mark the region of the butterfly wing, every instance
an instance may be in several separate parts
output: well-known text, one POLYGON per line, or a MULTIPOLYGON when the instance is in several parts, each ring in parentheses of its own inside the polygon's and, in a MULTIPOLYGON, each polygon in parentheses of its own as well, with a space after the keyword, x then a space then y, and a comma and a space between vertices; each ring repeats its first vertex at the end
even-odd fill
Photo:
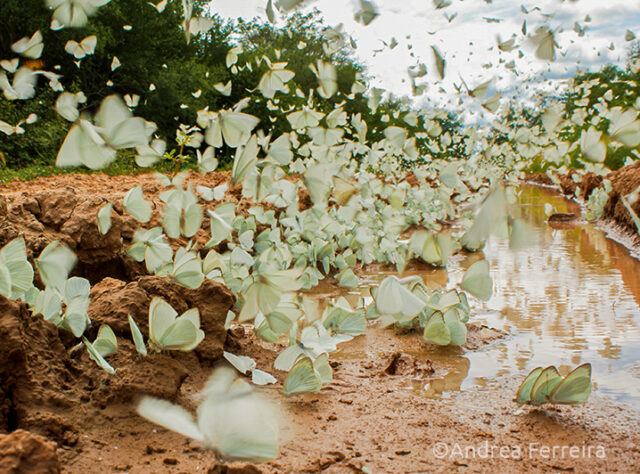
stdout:
POLYGON ((284 385, 284 394, 289 395, 293 394, 315 392, 319 391, 322 385, 319 375, 314 369, 313 363, 310 358, 305 356, 300 358, 293 366, 286 379, 284 385))
POLYGON ((549 366, 542 371, 532 386, 531 391, 530 403, 536 405, 547 403, 549 396, 557 384, 562 381, 562 377, 554 366, 549 366))
POLYGON ((591 375, 592 371, 590 362, 576 368, 570 373, 559 383, 555 387, 548 398, 549 402, 554 403, 575 405, 586 402, 592 390, 591 375))
POLYGON ((535 382, 544 369, 541 367, 537 367, 530 372, 524 380, 517 391, 516 400, 520 404, 527 403, 531 401, 531 391, 535 382))

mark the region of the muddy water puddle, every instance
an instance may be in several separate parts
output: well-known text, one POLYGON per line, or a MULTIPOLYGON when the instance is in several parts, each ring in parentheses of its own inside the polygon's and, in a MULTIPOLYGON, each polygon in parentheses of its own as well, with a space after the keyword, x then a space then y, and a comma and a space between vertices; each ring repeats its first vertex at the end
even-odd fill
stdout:
MULTIPOLYGON (((424 343, 419 333, 399 334, 393 329, 368 328, 367 334, 341 345, 331 358, 373 360, 387 357, 395 351, 401 351, 421 360, 431 360, 447 371, 430 379, 405 378, 401 387, 417 391, 427 397, 451 398, 459 390, 494 390, 505 376, 523 377, 536 366, 556 365, 563 374, 581 363, 590 362, 593 367, 594 392, 640 408, 640 264, 625 247, 610 239, 595 225, 583 222, 549 226, 544 211, 545 203, 550 203, 558 213, 581 214, 579 205, 548 189, 523 185, 519 198, 520 211, 536 236, 537 242, 523 250, 511 250, 507 239, 492 239, 483 251, 490 264, 494 285, 494 295, 486 304, 475 299, 470 322, 505 331, 507 336, 480 349, 466 351, 460 348, 442 348, 424 343), (368 344, 383 339, 381 331, 385 331, 390 344, 368 344)), ((459 283, 466 268, 483 255, 457 255, 450 263, 448 273, 442 270, 409 269, 404 275, 419 274, 431 289, 452 287, 459 283)), ((361 297, 369 300, 368 287, 379 282, 392 271, 362 272, 362 285, 358 290, 342 293, 355 305, 361 297)))

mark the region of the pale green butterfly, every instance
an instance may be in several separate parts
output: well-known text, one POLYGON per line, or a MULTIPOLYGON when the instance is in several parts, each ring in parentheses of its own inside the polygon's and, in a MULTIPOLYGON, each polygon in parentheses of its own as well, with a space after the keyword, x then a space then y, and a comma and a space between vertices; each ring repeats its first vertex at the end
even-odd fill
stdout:
POLYGON ((277 379, 267 372, 263 371, 259 369, 254 369, 252 372, 252 383, 256 385, 265 385, 277 383, 277 379))
POLYGON ((104 235, 108 233, 111 227, 111 214, 113 207, 112 203, 108 202, 103 206, 101 208, 98 212, 96 220, 99 232, 104 235))
POLYGON ((542 404, 546 403, 549 396, 557 384, 561 383, 562 378, 555 366, 549 366, 542 371, 534 383, 531 389, 531 394, 530 403, 536 405, 542 404))
POLYGON ((333 377, 332 370, 328 362, 328 355, 324 353, 313 360, 306 356, 300 356, 293 366, 284 383, 283 392, 287 395, 302 393, 317 392, 325 385, 331 383, 333 377))
POLYGON ((210 145, 219 148, 223 145, 223 140, 230 147, 234 148, 247 143, 252 131, 260 121, 257 117, 239 112, 223 110, 217 113, 207 112, 199 113, 199 117, 198 121, 199 125, 206 129, 205 134, 205 140, 210 145))
POLYGON ((229 362, 241 373, 245 375, 251 374, 253 383, 257 385, 265 385, 274 383, 277 381, 271 374, 256 368, 256 362, 252 358, 245 356, 239 356, 225 351, 223 354, 224 358, 229 362))
POLYGON ((129 313, 128 320, 132 336, 137 352, 145 357, 147 355, 147 351, 143 336, 138 326, 135 321, 129 313))
POLYGON ((214 84, 214 88, 223 95, 227 97, 231 95, 232 89, 232 81, 230 80, 225 84, 222 83, 222 82, 214 84))
POLYGON ((203 217, 203 212, 196 196, 189 190, 175 190, 169 191, 169 197, 163 210, 163 227, 168 236, 172 238, 178 238, 182 235, 189 238, 196 234, 200 228, 203 217))
POLYGON ((379 14, 374 3, 370 0, 359 0, 359 9, 355 12, 354 18, 357 22, 361 23, 367 27, 379 14))
POLYGON ((262 172, 257 171, 255 168, 249 171, 245 177, 243 183, 242 195, 246 198, 258 203, 267 198, 272 192, 276 170, 275 166, 268 165, 263 168, 262 172))
POLYGON ((260 312, 263 314, 268 314, 275 310, 281 299, 282 293, 292 292, 300 289, 301 283, 299 280, 303 270, 296 269, 272 271, 268 268, 266 271, 256 272, 251 276, 253 280, 243 293, 244 301, 238 320, 242 322, 253 319, 260 312))
POLYGON ((277 164, 284 166, 288 165, 291 161, 293 157, 293 153, 291 150, 290 134, 285 133, 270 143, 267 152, 267 159, 277 164))
POLYGON ((204 186, 198 185, 196 186, 196 190, 205 201, 213 201, 211 200, 221 201, 224 197, 228 188, 228 183, 224 183, 212 189, 204 186))
POLYGON ((379 314, 400 315, 400 320, 411 319, 415 317, 422 311, 426 303, 416 296, 409 290, 394 276, 388 276, 382 281, 375 294, 375 307, 379 314))
POLYGON ((135 158, 136 164, 140 167, 150 167, 162 159, 166 150, 166 142, 161 139, 155 139, 148 145, 137 146, 136 149, 137 153, 135 158))
POLYGON ((87 313, 91 286, 87 279, 76 277, 72 277, 65 282, 62 294, 62 299, 65 304, 66 308, 59 325, 71 331, 76 337, 80 337, 91 322, 87 313))
POLYGON ((151 302, 149 310, 149 339, 152 347, 159 351, 162 350, 169 350, 192 351, 204 338, 205 334, 200 328, 200 321, 199 312, 197 308, 190 309, 178 317, 178 313, 165 301, 159 297, 154 297, 151 302))
POLYGON ((549 28, 547 25, 536 28, 535 33, 529 38, 536 47, 536 56, 540 59, 550 61, 554 61, 556 57, 555 47, 556 49, 558 47, 555 41, 554 34, 549 28))
POLYGON ((123 206, 126 212, 127 212, 140 222, 145 223, 149 221, 151 217, 152 209, 152 204, 144 199, 143 194, 142 186, 138 185, 127 192, 124 198, 123 206))
POLYGON ((442 233, 435 235, 425 231, 419 231, 413 233, 410 239, 409 248, 415 254, 422 258, 425 262, 439 266, 446 266, 448 260, 458 247, 453 239, 446 234, 442 233))
POLYGON ((67 41, 65 47, 65 51, 69 54, 75 57, 75 59, 81 59, 86 56, 94 54, 97 42, 97 38, 95 35, 91 35, 84 38, 81 42, 77 42, 72 40, 67 41))
POLYGON ((580 146, 582 154, 588 161, 599 163, 604 162, 607 150, 606 144, 601 140, 602 132, 598 131, 593 127, 591 127, 585 130, 582 130, 580 138, 580 146))
POLYGON ((36 261, 36 265, 43 283, 47 286, 58 288, 63 288, 67 280, 68 274, 75 265, 77 258, 73 251, 63 243, 57 240, 50 243, 42 252, 36 261))
POLYGON ((330 98, 338 91, 337 72, 336 68, 331 64, 318 59, 316 63, 309 66, 318 79, 319 83, 317 90, 320 96, 326 99, 330 98))
POLYGON ((490 299, 493 293, 493 281, 490 275, 489 268, 489 263, 483 259, 472 264, 465 273, 460 286, 465 290, 478 298, 486 301, 490 299))
POLYGON ((30 38, 25 36, 11 45, 11 50, 20 55, 32 59, 39 59, 42 53, 44 47, 42 34, 39 29, 30 38))
POLYGON ((640 120, 637 119, 638 115, 638 111, 631 109, 623 110, 621 106, 610 109, 608 118, 610 121, 609 132, 611 139, 615 140, 630 148, 634 148, 640 144, 640 120))
POLYGON ((439 51, 435 46, 431 46, 432 52, 433 52, 436 69, 441 80, 444 79, 445 75, 446 61, 443 57, 439 51))
POLYGON ((92 169, 101 169, 115 159, 115 150, 146 145, 148 142, 147 123, 142 117, 133 117, 130 110, 118 95, 110 95, 103 100, 95 116, 95 124, 83 119, 72 126, 57 155, 56 166, 64 167, 84 165, 92 169))
POLYGON ((345 288, 357 288, 359 284, 358 276, 356 276, 351 268, 345 268, 339 272, 336 276, 338 280, 338 285, 345 288))
POLYGON ((556 385, 548 398, 549 403, 577 405, 586 402, 592 390, 591 375, 592 370, 589 362, 578 367, 564 377, 562 381, 556 385))
POLYGON ((255 360, 247 356, 240 356, 224 351, 223 356, 228 362, 242 374, 246 375, 250 373, 256 368, 256 364, 255 360))
POLYGON ((321 205, 326 202, 331 192, 331 179, 333 172, 333 165, 326 163, 317 163, 309 167, 304 175, 304 182, 312 201, 316 205, 321 205))
POLYGON ((215 149, 210 146, 205 149, 204 153, 201 153, 200 150, 197 150, 197 161, 200 174, 206 174, 215 170, 218 165, 218 161, 215 157, 215 149))
POLYGON ((467 338, 467 331, 466 327, 460 320, 456 309, 451 308, 442 313, 438 311, 431 316, 425 327, 423 334, 423 338, 427 341, 440 345, 461 345, 465 343, 467 338))
POLYGON ((107 325, 102 325, 99 329, 98 334, 94 342, 92 343, 93 347, 102 357, 106 357, 116 352, 117 352, 118 346, 116 337, 112 329, 107 325))
POLYGON ((298 130, 303 129, 309 127, 314 127, 318 126, 321 119, 323 118, 325 114, 311 109, 309 107, 303 106, 302 110, 296 111, 286 116, 291 125, 294 130, 298 130))
POLYGON ((244 147, 239 147, 236 153, 233 164, 230 184, 233 185, 242 182, 246 175, 255 169, 257 162, 258 146, 257 137, 253 134, 244 147))
POLYGON ((215 370, 202 393, 202 400, 197 410, 197 421, 194 421, 192 415, 181 407, 164 400, 148 397, 143 398, 136 408, 140 415, 157 424, 203 443, 206 448, 214 450, 222 459, 244 460, 254 462, 263 462, 276 458, 278 454, 278 439, 279 429, 277 412, 272 404, 254 392, 248 383, 237 377, 234 369, 221 367, 215 370))
POLYGON ((115 374, 115 370, 104 358, 84 336, 82 340, 86 347, 91 359, 93 360, 102 368, 108 373, 112 375, 115 374))
POLYGON ((327 310, 324 320, 324 327, 331 328, 334 333, 355 337, 365 332, 366 326, 366 320, 363 310, 353 310, 344 297, 340 297, 336 303, 327 310))
POLYGON ((33 287, 33 280, 34 272, 32 267, 27 258, 25 239, 20 237, 11 241, 0 250, 0 293, 10 298, 14 299, 21 296, 31 288, 33 287))
POLYGON ((313 144, 319 146, 327 146, 331 147, 336 145, 341 142, 344 134, 344 129, 340 128, 309 127, 307 130, 307 133, 312 139, 313 144))
POLYGON ((132 246, 128 250, 128 254, 138 262, 145 261, 146 267, 148 271, 154 273, 159 269, 168 264, 172 261, 173 252, 160 226, 147 230, 137 229, 134 235, 132 246))
POLYGON ((204 279, 202 260, 197 253, 191 250, 190 245, 186 247, 182 247, 177 250, 172 264, 168 264, 156 271, 156 274, 160 276, 168 275, 174 281, 183 286, 194 290, 200 286, 204 279))
POLYGON ((531 391, 536 380, 541 373, 543 369, 542 367, 537 367, 530 372, 524 380, 520 386, 517 392, 516 399, 517 402, 522 404, 527 403, 531 400, 531 391))
POLYGON ((66 27, 75 28, 84 27, 88 21, 88 17, 94 14, 98 8, 110 2, 110 0, 46 0, 47 6, 54 10, 52 18, 52 29, 57 29, 66 27))
POLYGON ((212 236, 211 240, 207 243, 207 247, 210 247, 230 238, 233 230, 232 224, 235 217, 235 203, 231 202, 226 202, 216 207, 213 211, 209 210, 207 211, 209 215, 210 219, 211 232, 212 236))
POLYGON ((263 96, 271 99, 274 98, 276 92, 288 92, 289 90, 285 83, 289 82, 295 76, 295 72, 285 69, 287 62, 271 63, 265 55, 265 60, 269 68, 269 70, 262 77, 258 85, 258 88, 263 96))
POLYGON ((20 67, 14 74, 12 82, 10 83, 5 72, 0 70, 0 86, 7 100, 26 100, 35 96, 35 88, 37 80, 37 76, 29 67, 20 67))
POLYGON ((64 92, 58 96, 55 105, 57 113, 70 122, 75 122, 79 117, 78 104, 86 102, 86 96, 81 92, 76 93, 64 92))

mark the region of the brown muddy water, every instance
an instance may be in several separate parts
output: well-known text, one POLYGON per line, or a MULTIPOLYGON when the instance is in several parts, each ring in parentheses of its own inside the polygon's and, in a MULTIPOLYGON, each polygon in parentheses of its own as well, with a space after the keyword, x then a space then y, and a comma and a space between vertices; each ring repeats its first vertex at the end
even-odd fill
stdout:
MULTIPOLYGON (((640 261, 632 257, 628 249, 609 238, 594 224, 583 222, 552 227, 545 221, 544 204, 551 203, 559 213, 581 214, 579 204, 565 199, 553 190, 527 185, 521 188, 519 203, 521 215, 531 226, 538 242, 521 250, 511 250, 507 239, 491 239, 483 251, 490 264, 494 285, 494 296, 486 303, 471 298, 473 311, 469 322, 505 331, 508 335, 487 347, 467 352, 460 348, 441 348, 430 345, 415 346, 416 334, 398 336, 397 348, 419 359, 436 361, 447 370, 445 375, 428 381, 407 379, 404 387, 430 397, 451 398, 458 390, 497 390, 504 376, 525 375, 536 366, 556 365, 563 374, 581 363, 590 362, 593 368, 594 393, 640 408, 640 261)), ((448 270, 407 271, 404 275, 419 274, 430 288, 450 288, 459 283, 466 268, 483 255, 456 255, 449 264, 448 270)), ((332 359, 370 359, 384 356, 361 337, 339 346, 339 351, 332 354, 332 359)), ((379 283, 391 270, 373 273, 361 272, 361 288, 344 293, 353 305, 362 297, 368 296, 368 286, 379 283)), ((391 338, 394 330, 370 328, 366 331, 388 331, 391 338)))

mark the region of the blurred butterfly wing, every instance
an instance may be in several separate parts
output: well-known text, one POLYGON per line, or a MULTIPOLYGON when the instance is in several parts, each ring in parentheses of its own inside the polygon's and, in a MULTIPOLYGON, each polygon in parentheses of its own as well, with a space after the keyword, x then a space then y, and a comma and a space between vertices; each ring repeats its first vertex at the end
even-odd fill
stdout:
POLYGON ((154 423, 181 434, 189 438, 204 442, 204 438, 193 418, 190 413, 183 408, 161 399, 145 396, 137 405, 136 410, 139 415, 154 423))
POLYGON ((263 462, 276 458, 278 453, 278 425, 275 410, 268 402, 251 391, 251 387, 243 381, 236 380, 229 392, 207 396, 198 409, 198 425, 205 438, 205 445, 215 450, 223 457, 232 460, 242 460, 254 462, 263 462), (232 387, 237 385, 237 390, 232 387))
POLYGON ((75 124, 69 131, 58 153, 56 160, 56 166, 60 167, 81 166, 85 165, 92 169, 100 169, 104 167, 115 158, 115 151, 105 147, 95 142, 79 124, 75 124))
POLYGON ((258 145, 257 138, 254 134, 249 140, 245 147, 239 149, 234 159, 231 176, 231 184, 239 184, 249 172, 254 169, 257 163, 258 145))
POLYGON ((486 301, 490 299, 493 293, 493 281, 490 275, 488 262, 483 259, 471 265, 465 273, 461 285, 462 288, 480 299, 486 301))

